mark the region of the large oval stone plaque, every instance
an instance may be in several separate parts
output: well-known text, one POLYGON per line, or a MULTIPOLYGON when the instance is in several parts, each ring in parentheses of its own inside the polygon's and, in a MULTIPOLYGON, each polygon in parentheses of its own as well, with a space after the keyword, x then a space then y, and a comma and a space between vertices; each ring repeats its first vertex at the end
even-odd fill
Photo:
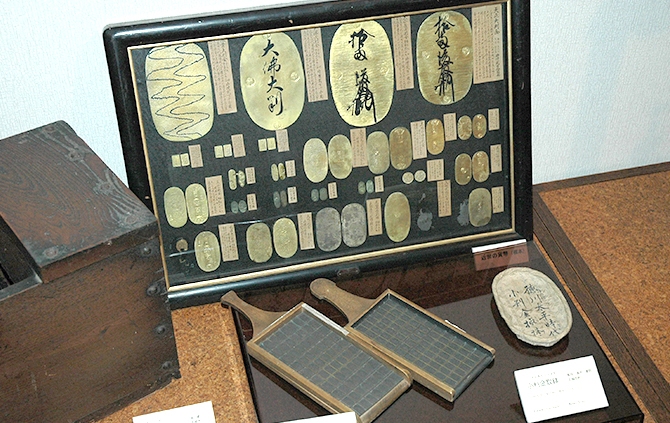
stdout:
POLYGON ((544 274, 536 270, 524 267, 506 269, 494 277, 492 288, 493 296, 501 315, 512 332, 521 340, 532 345, 550 347, 567 335, 572 325, 572 315, 568 304, 564 296, 554 282, 544 274))

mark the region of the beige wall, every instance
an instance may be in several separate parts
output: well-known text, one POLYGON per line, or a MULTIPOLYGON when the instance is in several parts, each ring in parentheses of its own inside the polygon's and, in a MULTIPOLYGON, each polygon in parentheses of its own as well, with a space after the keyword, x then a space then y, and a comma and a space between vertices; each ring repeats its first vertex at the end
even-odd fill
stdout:
MULTIPOLYGON (((648 0, 617 2, 609 0, 591 1, 564 1, 532 0, 532 43, 533 168, 535 183, 666 161, 670 161, 670 81, 667 70, 670 66, 670 9, 661 2, 648 0)), ((201 0, 194 2, 163 0, 159 2, 76 0, 58 2, 29 0, 23 3, 0 1, 0 39, 3 64, 0 82, 0 139, 57 120, 66 120, 124 181, 125 172, 102 39, 102 30, 107 24, 234 9, 242 3, 236 0, 201 0)), ((246 0, 244 7, 260 7, 279 3, 271 0, 246 0)))

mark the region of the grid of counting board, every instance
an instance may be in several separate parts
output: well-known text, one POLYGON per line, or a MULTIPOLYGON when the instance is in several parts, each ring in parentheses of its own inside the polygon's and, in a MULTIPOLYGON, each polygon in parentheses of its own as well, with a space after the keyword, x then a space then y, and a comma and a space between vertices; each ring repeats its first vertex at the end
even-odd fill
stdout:
POLYGON ((402 377, 377 359, 359 348, 313 315, 303 310, 261 341, 258 345, 298 373, 339 400, 360 416, 381 400, 391 391, 403 381, 402 377))
POLYGON ((352 327, 420 369, 432 375, 441 382, 455 389, 458 395, 459 388, 464 389, 467 381, 471 380, 474 372, 480 372, 492 359, 491 353, 470 340, 436 321, 391 295, 387 295, 367 313, 352 325, 352 327))

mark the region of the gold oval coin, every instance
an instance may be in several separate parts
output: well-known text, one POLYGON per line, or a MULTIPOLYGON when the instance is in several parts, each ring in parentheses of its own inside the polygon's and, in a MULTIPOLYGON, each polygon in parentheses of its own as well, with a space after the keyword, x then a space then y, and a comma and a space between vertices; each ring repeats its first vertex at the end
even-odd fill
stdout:
POLYGON ((208 220, 209 214, 206 190, 202 185, 196 183, 189 185, 186 189, 185 196, 186 200, 188 216, 192 223, 197 224, 201 224, 208 220))
POLYGON ((456 182, 460 185, 465 185, 471 181, 472 175, 472 163, 471 159, 469 155, 464 153, 456 157, 455 162, 455 178, 456 182))
POLYGON ((328 156, 330 172, 336 179, 347 179, 353 168, 353 150, 349 140, 345 135, 339 134, 330 139, 328 146, 328 156))
POLYGON ((152 118, 157 131, 165 139, 171 141, 189 141, 198 139, 208 133, 212 127, 214 115, 211 77, 206 57, 202 49, 196 44, 190 43, 153 48, 147 56, 145 64, 147 91, 152 118))
POLYGON ((278 255, 283 258, 290 258, 297 252, 298 246, 298 237, 296 227, 293 221, 288 218, 279 218, 273 226, 273 238, 274 248, 278 255))
POLYGON ((490 170, 488 154, 483 151, 478 151, 473 155, 472 160, 472 173, 473 179, 477 182, 483 182, 487 180, 490 174, 490 170))
POLYGON ((279 181, 279 169, 277 164, 275 163, 274 162, 271 166, 271 174, 272 178, 275 182, 279 181))
POLYGON ((366 212, 365 207, 357 203, 352 203, 345 206, 342 210, 341 216, 342 232, 342 239, 346 246, 353 247, 357 247, 363 244, 367 237, 367 229, 366 212))
POLYGON ((406 128, 402 127, 396 127, 391 132, 389 137, 390 151, 390 160, 393 167, 398 170, 405 170, 411 165, 413 157, 411 135, 410 131, 406 128))
POLYGON ((433 155, 437 155, 441 153, 444 149, 445 145, 445 138, 444 125, 440 119, 433 119, 426 123, 426 131, 427 149, 429 153, 433 155))
POLYGON ((186 201, 184 193, 179 187, 169 187, 164 193, 164 211, 169 225, 175 228, 183 227, 186 224, 188 219, 186 201))
POLYGON ((373 174, 382 174, 388 170, 390 163, 390 157, 389 142, 385 132, 377 131, 370 134, 367 139, 367 151, 368 167, 373 174))
POLYGON ((473 226, 478 227, 484 226, 490 222, 492 215, 492 201, 490 192, 485 188, 477 188, 470 193, 468 205, 470 222, 473 226))
POLYGON ((291 38, 283 33, 272 33, 252 36, 245 44, 242 50, 240 58, 240 82, 242 95, 246 110, 253 121, 260 127, 267 130, 274 131, 287 128, 297 120, 303 110, 305 98, 305 79, 301 57, 295 44, 291 38))
POLYGON ((246 184, 246 173, 242 170, 241 170, 237 172, 237 176, 238 184, 240 187, 244 187, 246 184))
POLYGON ((487 131, 487 124, 486 117, 482 114, 476 114, 472 120, 472 128, 473 134, 475 138, 480 139, 484 137, 487 131))
POLYGON ((233 190, 237 189, 238 184, 237 183, 237 172, 233 169, 229 169, 228 174, 229 189, 233 190))
POLYGON ((264 223, 254 223, 247 229, 246 233, 247 251, 251 260, 257 263, 263 263, 268 261, 271 257, 273 252, 272 239, 271 233, 269 227, 264 223))
POLYGON ((459 117, 457 128, 458 133, 458 137, 462 140, 468 140, 472 135, 472 121, 470 117, 466 115, 459 117))
POLYGON ((303 166, 305 174, 310 181, 314 183, 318 183, 322 181, 326 178, 328 171, 328 153, 325 145, 321 139, 313 138, 306 142, 303 151, 303 166))
POLYGON ((383 27, 375 21, 360 22, 344 24, 339 27, 332 38, 329 63, 331 88, 334 102, 339 114, 347 124, 357 127, 366 127, 381 121, 389 113, 395 88, 393 56, 389 39, 383 27))
POLYGON ((282 180, 286 179, 287 174, 286 172, 286 168, 284 163, 279 163, 277 167, 278 167, 278 176, 280 180, 282 180))
POLYGON ((218 239, 214 233, 207 231, 205 231, 198 234, 195 239, 194 244, 196 261, 199 268, 205 272, 210 272, 216 270, 219 266, 221 262, 221 252, 218 239))
POLYGON ((327 252, 334 251, 341 245, 342 237, 342 229, 339 212, 335 209, 330 207, 319 210, 316 215, 315 222, 315 227, 317 244, 320 249, 327 252))
POLYGON ((408 236, 411 225, 411 213, 409 201, 403 193, 399 192, 393 192, 387 199, 384 208, 384 221, 387 234, 389 238, 394 242, 401 242, 408 236))
POLYGON ((464 98, 471 88, 473 75, 473 51, 472 29, 470 23, 466 17, 460 13, 452 11, 441 11, 433 14, 426 18, 418 30, 416 46, 417 70, 420 89, 424 99, 433 104, 441 105, 452 104, 464 98))

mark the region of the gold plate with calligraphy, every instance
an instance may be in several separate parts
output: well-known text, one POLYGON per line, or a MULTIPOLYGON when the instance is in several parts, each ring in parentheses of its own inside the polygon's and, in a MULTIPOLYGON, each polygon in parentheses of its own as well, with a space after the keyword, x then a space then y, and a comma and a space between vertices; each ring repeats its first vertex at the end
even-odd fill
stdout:
POLYGON ((335 2, 113 26, 104 32, 130 188, 154 210, 160 225, 162 250, 170 300, 175 307, 213 301, 225 292, 336 277, 338 273, 359 273, 462 253, 474 246, 531 237, 529 49, 517 16, 525 16, 523 3, 516 0, 480 2, 382 0, 373 4, 365 1, 335 2))

